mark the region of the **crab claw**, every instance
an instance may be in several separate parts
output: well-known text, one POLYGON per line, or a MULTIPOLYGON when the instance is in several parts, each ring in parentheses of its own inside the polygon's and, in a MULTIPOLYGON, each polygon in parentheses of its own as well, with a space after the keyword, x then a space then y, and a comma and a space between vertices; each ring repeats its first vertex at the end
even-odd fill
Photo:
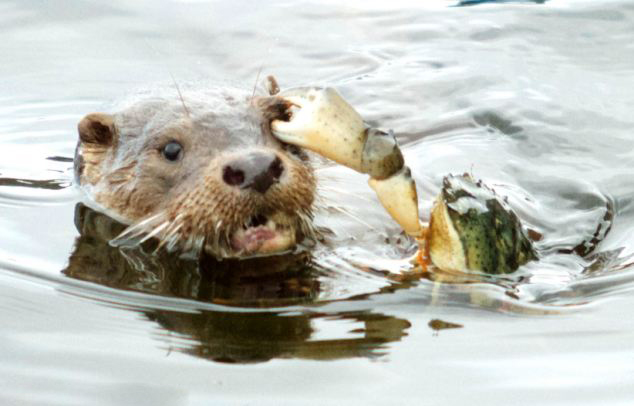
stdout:
POLYGON ((369 179, 369 185, 375 192, 381 203, 391 216, 403 229, 409 235, 415 237, 421 237, 423 230, 418 215, 418 201, 415 183, 411 175, 411 170, 407 167, 403 167, 401 170, 389 178, 381 180, 373 178, 369 179))
POLYGON ((447 206, 443 200, 441 193, 436 200, 432 209, 429 228, 429 233, 427 242, 431 261, 435 266, 446 271, 463 272, 467 270, 467 265, 463 247, 460 237, 454 226, 448 213, 447 206))
POLYGON ((372 178, 383 179, 390 177, 404 167, 404 159, 396 140, 392 132, 384 132, 370 127, 367 131, 367 136, 362 155, 361 172, 369 174, 372 178))
POLYGON ((271 126, 274 135, 281 141, 311 150, 327 158, 352 169, 370 175, 369 183, 388 212, 410 236, 420 237, 423 231, 419 221, 416 188, 409 169, 404 166, 404 160, 394 134, 367 127, 358 113, 332 88, 298 88, 279 93, 276 97, 282 98, 288 105, 284 118, 273 120, 271 126))
POLYGON ((358 171, 362 172, 363 150, 367 136, 366 127, 360 115, 332 88, 299 88, 283 92, 278 95, 290 104, 289 121, 275 120, 270 124, 274 134, 281 141, 311 150, 329 159, 358 171))

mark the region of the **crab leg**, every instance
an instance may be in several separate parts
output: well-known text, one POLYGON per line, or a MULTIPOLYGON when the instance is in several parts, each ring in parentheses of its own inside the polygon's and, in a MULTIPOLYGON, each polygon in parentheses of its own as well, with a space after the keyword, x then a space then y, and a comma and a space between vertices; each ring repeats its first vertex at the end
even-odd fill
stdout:
POLYGON ((367 127, 360 115, 332 88, 298 88, 283 92, 276 96, 285 100, 289 105, 289 120, 275 120, 270 124, 274 134, 281 140, 313 151, 325 157, 362 173, 370 175, 369 185, 375 190, 381 203, 407 234, 420 238, 422 231, 418 216, 418 204, 415 184, 408 167, 404 166, 404 159, 393 134, 367 127))
POLYGON ((415 183, 411 175, 410 169, 404 166, 399 172, 385 179, 370 178, 368 183, 375 192, 381 203, 390 215, 403 229, 409 235, 415 237, 421 237, 423 230, 420 223, 418 213, 418 201, 415 183))
POLYGON ((291 116, 289 121, 274 120, 271 124, 272 129, 277 138, 287 143, 296 145, 313 151, 329 159, 358 171, 362 172, 362 152, 367 137, 365 125, 360 115, 331 88, 322 89, 312 88, 302 88, 280 93, 280 97, 290 104, 289 112, 291 116))

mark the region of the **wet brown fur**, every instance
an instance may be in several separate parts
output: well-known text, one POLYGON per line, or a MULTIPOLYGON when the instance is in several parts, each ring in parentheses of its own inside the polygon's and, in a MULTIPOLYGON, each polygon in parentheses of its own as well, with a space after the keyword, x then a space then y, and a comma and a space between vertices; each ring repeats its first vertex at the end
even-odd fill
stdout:
POLYGON ((144 235, 162 226, 164 230, 156 234, 159 239, 172 238, 164 244, 178 240, 178 248, 187 250, 194 248, 191 243, 204 241, 206 250, 216 255, 220 246, 227 250, 231 234, 247 223, 252 216, 260 214, 271 216, 279 226, 292 228, 299 237, 313 233, 309 223, 316 185, 312 169, 303 153, 290 154, 291 147, 280 144, 270 133, 270 121, 287 112, 287 105, 279 99, 270 97, 255 98, 247 102, 239 97, 226 96, 219 105, 218 124, 213 120, 215 111, 206 112, 204 106, 193 107, 192 116, 185 105, 179 113, 166 112, 166 118, 153 128, 149 123, 159 109, 133 105, 121 116, 98 113, 89 114, 77 125, 80 137, 75 160, 76 181, 88 191, 89 196, 102 208, 123 222, 134 225, 148 220, 144 235), (222 165, 236 155, 255 150, 274 151, 284 165, 284 177, 264 194, 255 193, 228 186, 222 182, 222 165), (160 148, 168 140, 176 140, 183 145, 186 162, 168 163, 162 158, 160 148), (236 147, 232 137, 237 130, 243 131, 244 142, 236 147), (207 154, 200 152, 206 148, 215 152, 207 154), (233 106, 237 111, 235 118, 231 116, 233 106), (196 121, 196 113, 204 121, 196 121), (144 143, 140 148, 133 143, 144 143), (183 175, 174 176, 175 171, 183 175))

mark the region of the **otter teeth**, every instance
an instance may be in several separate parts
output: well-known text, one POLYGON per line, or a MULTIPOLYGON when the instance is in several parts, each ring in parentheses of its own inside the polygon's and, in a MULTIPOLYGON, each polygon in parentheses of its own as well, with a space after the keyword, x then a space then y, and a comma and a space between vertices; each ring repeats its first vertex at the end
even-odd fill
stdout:
POLYGON ((269 220, 266 216, 260 215, 258 214, 251 217, 250 221, 243 227, 244 229, 253 228, 259 227, 259 226, 267 224, 269 220))
POLYGON ((265 225, 265 227, 269 228, 275 231, 276 229, 277 231, 277 223, 270 219, 269 219, 265 225))
POLYGON ((274 231, 277 230, 277 223, 270 218, 266 216, 260 215, 256 215, 251 218, 249 222, 244 224, 242 227, 243 230, 253 229, 261 227, 262 228, 269 229, 274 231))
POLYGON ((295 241, 294 233, 292 229, 286 228, 283 224, 279 224, 267 216, 261 215, 255 215, 241 228, 235 231, 231 239, 231 245, 238 255, 258 255, 283 251, 289 248, 295 241))

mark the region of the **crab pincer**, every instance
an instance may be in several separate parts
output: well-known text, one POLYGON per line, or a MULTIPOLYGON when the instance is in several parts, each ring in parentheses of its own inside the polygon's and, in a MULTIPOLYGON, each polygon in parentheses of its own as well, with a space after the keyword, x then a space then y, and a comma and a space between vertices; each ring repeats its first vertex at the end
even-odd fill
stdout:
POLYGON ((418 203, 415 183, 408 168, 404 164, 403 156, 392 132, 386 132, 367 126, 359 114, 333 88, 298 88, 282 92, 274 97, 280 97, 288 104, 287 117, 272 121, 271 126, 274 135, 281 141, 311 150, 329 159, 362 173, 370 175, 369 185, 375 190, 381 203, 407 234, 420 238, 422 231, 418 215, 418 203))

